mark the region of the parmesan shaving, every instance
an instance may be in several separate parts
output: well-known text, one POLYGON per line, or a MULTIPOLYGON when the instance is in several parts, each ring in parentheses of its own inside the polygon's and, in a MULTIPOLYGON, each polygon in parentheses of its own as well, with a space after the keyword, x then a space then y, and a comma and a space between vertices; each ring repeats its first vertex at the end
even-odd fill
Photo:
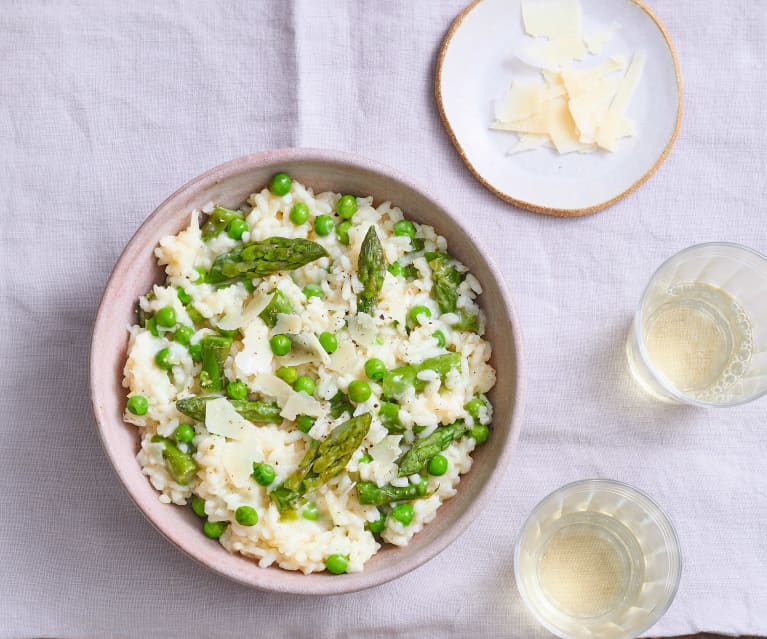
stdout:
POLYGON ((368 453, 374 461, 385 465, 394 463, 401 455, 399 444, 402 437, 401 435, 388 435, 369 449, 368 453))
POLYGON ((311 353, 325 365, 328 366, 330 363, 330 358, 328 354, 321 345, 315 333, 303 332, 292 337, 293 346, 297 345, 302 348, 311 353))
POLYGON ((608 28, 585 37, 581 30, 582 14, 579 0, 523 0, 521 7, 523 24, 527 35, 547 39, 527 48, 517 57, 540 70, 544 82, 514 80, 508 92, 498 104, 491 129, 515 132, 519 137, 517 143, 507 151, 508 155, 552 145, 558 153, 590 152, 598 148, 614 153, 619 139, 636 135, 636 127, 626 114, 630 101, 641 78, 646 58, 644 53, 636 53, 627 71, 625 59, 614 56, 591 68, 572 68, 571 63, 582 60, 590 53, 597 55, 612 38, 619 25, 614 23, 608 28), (530 54, 536 59, 535 64, 529 61, 530 54))
POLYGON ((355 347, 351 341, 343 341, 338 347, 336 351, 330 355, 330 362, 329 369, 336 372, 345 372, 352 371, 357 366, 358 358, 355 347))
POLYGON ((222 465, 234 485, 239 488, 247 488, 253 485, 252 475, 254 462, 261 462, 264 458, 262 447, 257 439, 245 439, 238 442, 232 442, 225 444, 222 454, 222 465))
POLYGON ((271 371, 272 365, 272 354, 269 342, 268 328, 262 323, 252 321, 244 330, 244 334, 242 342, 243 350, 235 356, 235 365, 242 375, 255 375, 271 371))
POLYGON ((265 293, 260 287, 254 293, 252 298, 243 310, 239 313, 229 314, 225 316, 219 321, 217 327, 225 330, 234 330, 242 326, 246 326, 256 318, 264 309, 270 300, 270 296, 265 293))
POLYGON ((277 321, 272 330, 274 334, 295 334, 301 331, 302 325, 301 317, 293 314, 280 314, 277 315, 277 321))
POLYGON ((323 413, 321 405, 316 399, 303 392, 293 392, 281 410, 281 416, 289 420, 294 421, 298 415, 304 414, 314 417, 320 417, 323 413))
POLYGON ((297 392, 288 384, 281 379, 272 374, 264 374, 258 376, 252 386, 255 391, 274 399, 282 407, 280 415, 286 419, 293 421, 299 414, 305 414, 317 417, 322 414, 321 405, 317 400, 303 392, 297 392))
POLYGON ((245 439, 255 427, 254 425, 236 412, 231 404, 224 398, 219 398, 207 401, 205 408, 205 426, 209 433, 226 437, 231 439, 240 440, 245 439))

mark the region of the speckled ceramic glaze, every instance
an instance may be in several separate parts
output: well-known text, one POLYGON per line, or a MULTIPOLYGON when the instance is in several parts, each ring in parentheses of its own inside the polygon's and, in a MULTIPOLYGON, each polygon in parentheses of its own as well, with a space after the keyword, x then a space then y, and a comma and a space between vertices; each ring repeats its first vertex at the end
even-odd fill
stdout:
POLYGON ((340 152, 304 149, 286 149, 255 154, 223 164, 190 181, 159 206, 134 235, 116 265, 106 287, 95 322, 90 358, 90 374, 93 406, 100 437, 117 474, 140 510, 172 543, 205 566, 240 583, 261 589, 302 594, 341 594, 372 587, 401 576, 434 557, 458 537, 488 503, 511 458, 520 427, 523 383, 519 323, 501 276, 459 221, 460 212, 451 212, 422 187, 389 168, 363 158, 340 152), (162 504, 135 459, 139 441, 137 429, 121 420, 127 395, 121 383, 128 338, 126 327, 135 322, 135 300, 164 277, 152 252, 161 237, 177 233, 188 224, 189 213, 211 201, 233 208, 241 204, 251 192, 260 190, 280 170, 319 192, 327 190, 373 196, 377 204, 388 199, 416 222, 432 225, 447 239, 450 253, 462 261, 481 282, 485 291, 479 299, 487 317, 486 337, 493 346, 492 364, 497 372, 497 384, 489 394, 495 410, 492 438, 475 452, 473 469, 461 479, 457 495, 440 507, 437 517, 404 548, 385 546, 366 565, 362 573, 335 576, 326 573, 304 574, 273 567, 262 569, 252 560, 231 553, 202 534, 200 520, 187 508, 162 504))

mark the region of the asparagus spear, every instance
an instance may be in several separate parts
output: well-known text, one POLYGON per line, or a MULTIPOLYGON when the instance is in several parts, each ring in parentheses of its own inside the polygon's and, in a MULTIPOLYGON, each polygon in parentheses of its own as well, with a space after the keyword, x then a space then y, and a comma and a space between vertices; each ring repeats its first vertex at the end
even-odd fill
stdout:
POLYGON ((267 305, 258 316, 271 328, 275 326, 278 320, 278 313, 289 314, 294 313, 294 309, 290 301, 283 292, 278 289, 275 290, 271 299, 267 305))
POLYGON ((458 309, 459 321, 452 326, 453 330, 458 330, 474 332, 479 332, 479 318, 477 314, 471 313, 463 309, 458 309))
POLYGON ((421 471, 429 459, 449 446, 453 440, 463 435, 467 430, 465 423, 460 420, 446 426, 439 427, 427 437, 415 441, 411 448, 399 459, 399 477, 408 476, 421 471))
POLYGON ((459 321, 453 325, 452 329, 476 332, 479 330, 479 316, 457 307, 458 287, 461 281, 461 275, 456 268, 452 259, 447 253, 427 253, 425 256, 432 271, 433 286, 432 295, 436 301, 442 313, 458 313, 459 321))
POLYGON ((202 389, 207 392, 219 391, 223 390, 225 381, 222 370, 224 363, 232 345, 232 338, 223 336, 209 336, 200 339, 202 363, 202 370, 200 374, 200 385, 202 389))
MULTIPOLYGON (((280 415, 281 408, 275 403, 257 401, 228 399, 229 402, 237 413, 253 423, 281 423, 283 419, 280 415)), ((211 400, 221 398, 217 396, 195 396, 176 401, 176 407, 178 411, 199 422, 205 422, 206 403, 211 400)))
POLYGON ((420 364, 403 366, 386 372, 382 384, 382 390, 384 397, 395 398, 402 394, 406 389, 412 386, 418 392, 427 386, 425 381, 418 379, 418 373, 425 370, 431 370, 437 372, 442 379, 451 370, 460 368, 461 362, 461 354, 456 352, 450 352, 442 355, 423 360, 420 364))
POLYGON ((432 294, 438 305, 442 313, 455 312, 457 308, 458 288, 462 277, 455 267, 449 255, 442 253, 429 253, 427 257, 429 265, 432 271, 432 277, 433 283, 432 294))
POLYGON ((220 206, 216 206, 207 219, 201 230, 202 239, 206 241, 218 235, 225 230, 228 224, 234 219, 243 219, 243 214, 239 211, 225 208, 220 206))
POLYGON ((294 270, 327 255, 325 249, 317 243, 299 238, 272 237, 264 240, 247 243, 217 257, 208 273, 207 282, 214 284, 238 279, 244 276, 255 277, 262 277, 279 271, 294 270))
POLYGON ((410 483, 407 486, 399 487, 388 484, 380 487, 374 482, 366 481, 358 482, 356 486, 359 503, 363 505, 374 505, 379 506, 393 502, 410 500, 420 498, 427 496, 428 484, 425 480, 415 484, 410 483))
POLYGON ((374 227, 371 224, 362 242, 358 262, 358 277, 363 286, 363 290, 359 293, 357 301, 357 312, 370 314, 374 309, 382 288, 387 267, 383 249, 374 227))
POLYGON ((151 440, 154 443, 161 443, 163 447, 162 454, 168 471, 172 478, 180 485, 186 485, 193 479, 197 472, 199 467, 197 463, 190 454, 182 452, 170 439, 158 435, 154 435, 151 440))
POLYGON ((330 415, 335 419, 341 416, 344 412, 348 412, 350 416, 353 412, 353 406, 349 400, 348 396, 339 390, 330 400, 330 415))
POLYGON ((325 483, 340 473, 345 467, 355 450, 359 447, 369 430, 372 419, 370 413, 365 413, 348 420, 337 427, 321 442, 314 442, 298 467, 283 483, 270 492, 270 497, 281 513, 295 509, 299 502, 307 493, 325 483))

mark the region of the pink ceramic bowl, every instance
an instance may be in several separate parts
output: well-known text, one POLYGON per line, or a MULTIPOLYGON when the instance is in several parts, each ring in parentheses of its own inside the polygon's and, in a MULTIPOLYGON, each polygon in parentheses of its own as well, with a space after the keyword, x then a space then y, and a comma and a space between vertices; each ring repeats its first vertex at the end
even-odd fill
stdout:
POLYGON ((255 154, 223 164, 190 181, 160 205, 136 232, 117 263, 105 289, 95 322, 90 359, 90 374, 93 406, 102 443, 122 483, 143 514, 176 546, 208 568, 243 584, 265 590, 316 595, 347 593, 378 585, 403 575, 437 555, 463 532, 489 501, 508 464, 519 432, 523 385, 519 324, 500 273, 482 252, 471 234, 460 223, 460 213, 451 212, 423 187, 391 169, 364 158, 340 152, 305 149, 286 149, 255 154), (236 208, 249 194, 262 188, 281 170, 318 192, 327 190, 373 196, 376 202, 390 200, 415 221, 432 225, 448 240, 449 250, 477 276, 485 290, 479 300, 487 316, 487 336, 493 347, 492 364, 497 372, 497 383, 490 395, 496 413, 491 440, 475 452, 473 469, 461 479, 457 495, 441 507, 436 518, 404 548, 385 546, 366 565, 364 572, 334 576, 327 573, 304 574, 273 567, 262 569, 253 561, 231 553, 202 534, 200 520, 187 508, 163 504, 135 460, 139 442, 137 429, 121 420, 127 396, 121 382, 128 338, 126 327, 133 323, 136 299, 164 277, 152 252, 161 237, 179 232, 187 223, 190 211, 212 201, 236 208))

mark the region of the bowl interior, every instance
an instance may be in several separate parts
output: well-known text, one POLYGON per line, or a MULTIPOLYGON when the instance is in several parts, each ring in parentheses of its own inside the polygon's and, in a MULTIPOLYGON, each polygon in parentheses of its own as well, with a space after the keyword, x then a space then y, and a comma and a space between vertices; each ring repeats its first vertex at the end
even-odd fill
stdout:
POLYGON ((94 410, 103 444, 122 482, 143 513, 171 542, 208 567, 243 584, 276 591, 311 594, 334 594, 354 591, 380 584, 406 573, 440 552, 468 526, 486 501, 505 468, 519 428, 518 419, 520 411, 519 334, 515 315, 499 275, 483 256, 473 240, 440 204, 422 189, 392 171, 364 159, 333 152, 293 149, 259 154, 235 160, 214 169, 185 185, 168 199, 145 221, 123 252, 106 287, 94 328, 91 356, 91 381, 94 410), (236 208, 251 193, 261 189, 277 171, 284 171, 317 192, 328 190, 373 196, 377 203, 388 200, 399 206, 409 218, 434 226, 448 241, 450 252, 468 266, 482 284, 484 292, 479 300, 487 316, 487 336, 493 347, 492 364, 497 372, 497 383, 490 395, 495 410, 494 431, 490 441, 475 452, 473 470, 462 478, 458 494, 440 507, 437 517, 404 548, 385 546, 367 563, 363 573, 335 576, 322 573, 305 575, 272 567, 263 569, 251 560, 230 553, 202 535, 200 521, 189 509, 162 504, 134 458, 139 446, 138 430, 122 421, 126 392, 121 384, 127 346, 127 326, 135 322, 134 308, 137 298, 163 279, 163 271, 156 265, 153 250, 161 237, 178 232, 187 225, 191 211, 212 201, 236 208))

